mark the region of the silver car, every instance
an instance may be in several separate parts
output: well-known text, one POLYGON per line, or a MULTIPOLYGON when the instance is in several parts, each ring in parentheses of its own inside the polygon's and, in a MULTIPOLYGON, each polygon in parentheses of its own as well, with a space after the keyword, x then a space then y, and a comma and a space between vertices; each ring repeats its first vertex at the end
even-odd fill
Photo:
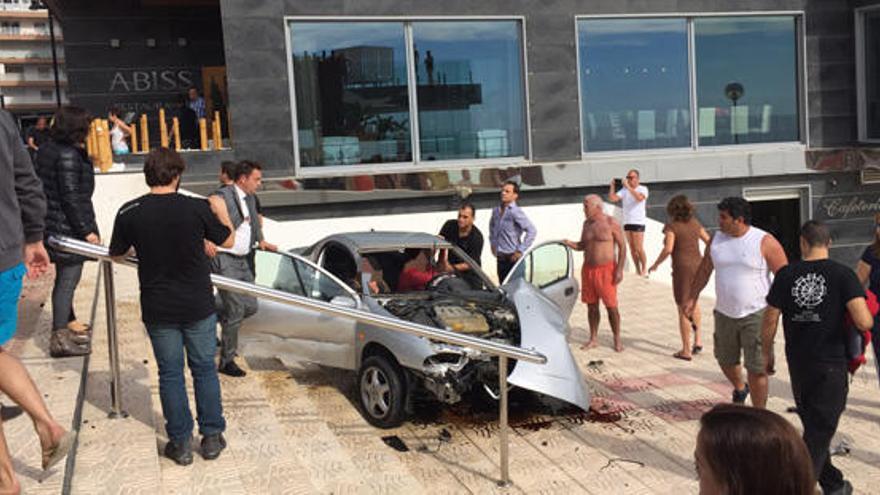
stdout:
MULTIPOLYGON (((546 365, 517 361, 507 381, 512 385, 550 396, 588 410, 590 395, 568 345, 568 319, 578 297, 571 251, 561 242, 546 242, 535 246, 522 257, 498 288, 463 251, 442 239, 426 233, 366 232, 333 235, 295 253, 256 252, 256 284, 328 302, 343 308, 358 309, 532 349, 548 357, 546 365), (413 271, 430 266, 449 267, 448 259, 469 264, 468 271, 435 271, 436 276, 422 274, 413 287, 413 271)), ((360 323, 354 320, 261 299, 258 313, 244 322, 240 332, 240 348, 246 356, 276 357, 285 362, 304 361, 358 372, 358 397, 365 420, 378 427, 387 428, 400 424, 407 416, 413 392, 421 387, 442 403, 457 403, 466 392, 478 387, 497 398, 498 360, 482 352, 360 323)))

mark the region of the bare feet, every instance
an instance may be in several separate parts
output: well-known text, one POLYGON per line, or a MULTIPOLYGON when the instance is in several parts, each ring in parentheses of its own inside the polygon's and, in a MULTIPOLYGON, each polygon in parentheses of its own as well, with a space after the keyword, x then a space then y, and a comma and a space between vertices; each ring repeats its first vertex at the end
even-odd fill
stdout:
POLYGON ((591 339, 580 347, 581 350, 586 350, 598 347, 598 342, 593 339, 591 339))
POLYGON ((622 344, 619 340, 615 340, 614 345, 614 350, 617 352, 621 352, 624 350, 624 346, 622 344))
POLYGON ((72 444, 73 436, 57 423, 46 425, 34 424, 39 438, 42 452, 42 462, 44 470, 50 467, 64 457, 72 444))
POLYGON ((19 481, 13 477, 11 481, 7 484, 0 485, 0 495, 18 495, 21 493, 21 489, 19 481))

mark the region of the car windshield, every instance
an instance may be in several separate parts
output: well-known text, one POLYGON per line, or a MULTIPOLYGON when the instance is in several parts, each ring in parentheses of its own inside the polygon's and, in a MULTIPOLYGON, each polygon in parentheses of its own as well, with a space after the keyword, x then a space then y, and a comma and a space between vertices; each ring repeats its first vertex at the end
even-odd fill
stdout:
MULTIPOLYGON (((466 290, 497 290, 495 286, 482 271, 478 265, 456 246, 426 248, 406 248, 382 250, 373 250, 361 254, 364 261, 361 265, 359 272, 372 285, 380 287, 387 286, 387 292, 399 293, 428 290, 430 281, 440 279, 460 279, 465 283, 458 286, 466 290), (462 270, 462 265, 466 266, 467 270, 462 270)), ((371 287, 371 292, 376 293, 377 287, 371 287)), ((377 292, 386 292, 382 289, 377 292)))

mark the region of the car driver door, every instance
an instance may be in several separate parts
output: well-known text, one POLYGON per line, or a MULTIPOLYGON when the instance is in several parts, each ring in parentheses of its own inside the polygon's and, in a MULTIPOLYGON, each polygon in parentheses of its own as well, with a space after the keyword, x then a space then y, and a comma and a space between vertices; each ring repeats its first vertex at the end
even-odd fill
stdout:
POLYGON ((516 263, 501 285, 505 285, 517 278, 522 278, 537 288, 560 307, 563 316, 567 319, 570 315, 576 303, 579 292, 577 282, 574 276, 573 259, 571 249, 561 241, 549 241, 537 245, 528 250, 516 263))
MULTIPOLYGON (((259 299, 259 308, 256 314, 243 322, 239 336, 245 354, 278 358, 282 360, 307 361, 329 366, 350 369, 354 367, 355 320, 326 314, 318 310, 308 309, 266 299, 259 299)), ((264 251, 257 251, 255 262, 256 267, 255 284, 261 287, 279 290, 295 295, 355 309, 360 305, 357 295, 335 277, 311 262, 293 254, 264 251)))

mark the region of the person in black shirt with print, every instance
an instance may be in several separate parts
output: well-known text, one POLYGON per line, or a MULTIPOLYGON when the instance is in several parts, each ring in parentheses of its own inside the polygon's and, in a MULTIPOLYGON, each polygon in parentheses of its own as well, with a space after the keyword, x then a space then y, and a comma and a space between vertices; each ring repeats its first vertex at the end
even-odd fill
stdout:
POLYGON ((788 265, 777 273, 767 297, 768 306, 763 321, 762 344, 768 374, 773 372, 773 342, 780 313, 783 317, 785 348, 793 394, 804 429, 803 437, 813 462, 814 472, 825 494, 852 494, 852 486, 831 463, 829 447, 840 417, 845 408, 848 391, 846 340, 844 318, 847 312, 860 330, 870 330, 873 320, 866 303, 864 289, 852 269, 827 258, 832 238, 826 226, 816 221, 808 221, 801 228, 800 247, 803 254, 802 261, 788 265))
MULTIPOLYGON (((484 242, 482 232, 474 225, 475 211, 473 204, 466 202, 460 206, 457 220, 448 220, 441 229, 439 235, 449 242, 459 247, 479 266, 481 265, 481 255, 484 242)), ((472 272, 469 265, 457 255, 450 253, 448 261, 456 272, 460 274, 475 287, 481 284, 479 276, 472 272)))
POLYGON ((159 372, 159 391, 169 441, 164 450, 165 455, 181 465, 192 464, 191 440, 193 424, 184 378, 184 358, 188 362, 193 378, 198 415, 199 430, 202 435, 201 452, 204 459, 216 459, 226 445, 222 433, 225 429, 219 381, 214 361, 216 349, 216 316, 209 260, 204 251, 205 240, 226 247, 233 245, 234 236, 231 222, 222 203, 180 195, 177 191, 185 164, 177 152, 160 147, 149 154, 144 165, 144 172, 150 193, 124 204, 117 213, 110 248, 111 257, 125 257, 133 247, 138 258, 138 272, 142 318, 151 341, 159 372))

